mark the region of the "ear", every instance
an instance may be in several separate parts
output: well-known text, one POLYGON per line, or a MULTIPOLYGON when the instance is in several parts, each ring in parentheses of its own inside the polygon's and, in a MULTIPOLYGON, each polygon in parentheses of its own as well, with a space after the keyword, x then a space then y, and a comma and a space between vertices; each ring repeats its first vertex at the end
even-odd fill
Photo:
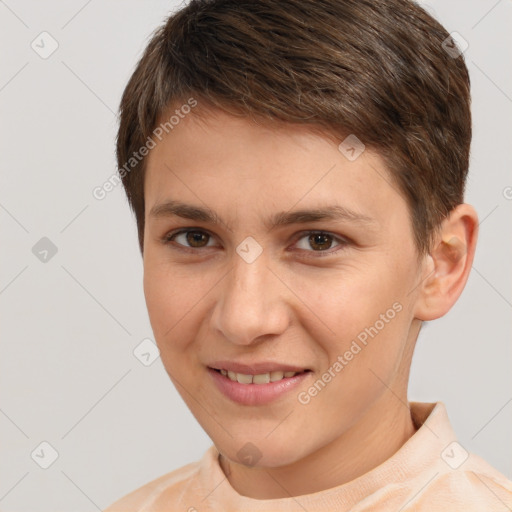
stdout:
POLYGON ((465 286, 471 269, 476 247, 478 232, 478 217, 473 207, 467 204, 460 204, 452 210, 447 218, 443 221, 437 234, 431 251, 425 260, 425 274, 419 290, 418 299, 415 306, 415 318, 426 321, 438 318, 446 314, 456 302, 465 286))

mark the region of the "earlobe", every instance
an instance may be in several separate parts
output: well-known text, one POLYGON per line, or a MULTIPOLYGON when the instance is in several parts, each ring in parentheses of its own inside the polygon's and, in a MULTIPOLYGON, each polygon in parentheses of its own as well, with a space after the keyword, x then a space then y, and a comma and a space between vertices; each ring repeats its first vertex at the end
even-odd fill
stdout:
POLYGON ((457 205, 443 222, 437 235, 429 256, 431 263, 431 270, 422 284, 417 305, 417 318, 421 320, 432 320, 440 317, 447 313, 456 302, 465 286, 471 269, 476 247, 478 224, 478 218, 474 208, 466 204, 457 205))

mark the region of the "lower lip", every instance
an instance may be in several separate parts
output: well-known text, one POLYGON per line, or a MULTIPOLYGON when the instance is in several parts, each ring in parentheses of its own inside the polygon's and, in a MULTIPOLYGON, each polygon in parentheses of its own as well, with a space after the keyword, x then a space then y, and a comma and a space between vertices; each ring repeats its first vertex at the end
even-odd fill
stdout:
POLYGON ((208 371, 220 391, 228 398, 237 403, 244 405, 260 405, 269 403, 275 400, 296 388, 307 378, 311 372, 304 372, 288 378, 283 378, 282 380, 265 384, 243 384, 233 381, 219 372, 208 367, 208 371))

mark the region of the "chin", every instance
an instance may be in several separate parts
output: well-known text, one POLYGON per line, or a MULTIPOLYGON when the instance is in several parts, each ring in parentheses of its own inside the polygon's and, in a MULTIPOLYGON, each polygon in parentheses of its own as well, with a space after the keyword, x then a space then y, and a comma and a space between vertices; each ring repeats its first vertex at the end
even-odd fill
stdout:
POLYGON ((294 441, 288 437, 287 439, 277 439, 273 440, 261 438, 250 440, 246 438, 242 439, 235 439, 227 443, 215 444, 222 455, 234 463, 257 468, 275 468, 290 465, 298 461, 309 453, 304 448, 303 440, 294 441), (301 446, 302 450, 298 450, 297 446, 301 446))

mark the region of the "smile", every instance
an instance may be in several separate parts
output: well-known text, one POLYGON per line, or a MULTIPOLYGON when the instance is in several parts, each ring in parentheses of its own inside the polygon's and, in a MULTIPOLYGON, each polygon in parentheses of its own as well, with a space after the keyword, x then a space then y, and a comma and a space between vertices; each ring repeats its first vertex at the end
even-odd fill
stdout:
POLYGON ((275 371, 255 375, 239 373, 223 369, 215 371, 220 372, 223 376, 228 377, 232 381, 242 384, 266 384, 283 380, 285 378, 290 378, 304 372, 282 371, 275 371))
POLYGON ((259 373, 238 372, 224 368, 216 368, 208 367, 208 372, 212 379, 216 387, 224 397, 237 404, 253 406, 260 405, 264 405, 280 399, 284 399, 313 373, 309 370, 303 370, 293 371, 289 369, 267 371, 257 370, 259 373))

